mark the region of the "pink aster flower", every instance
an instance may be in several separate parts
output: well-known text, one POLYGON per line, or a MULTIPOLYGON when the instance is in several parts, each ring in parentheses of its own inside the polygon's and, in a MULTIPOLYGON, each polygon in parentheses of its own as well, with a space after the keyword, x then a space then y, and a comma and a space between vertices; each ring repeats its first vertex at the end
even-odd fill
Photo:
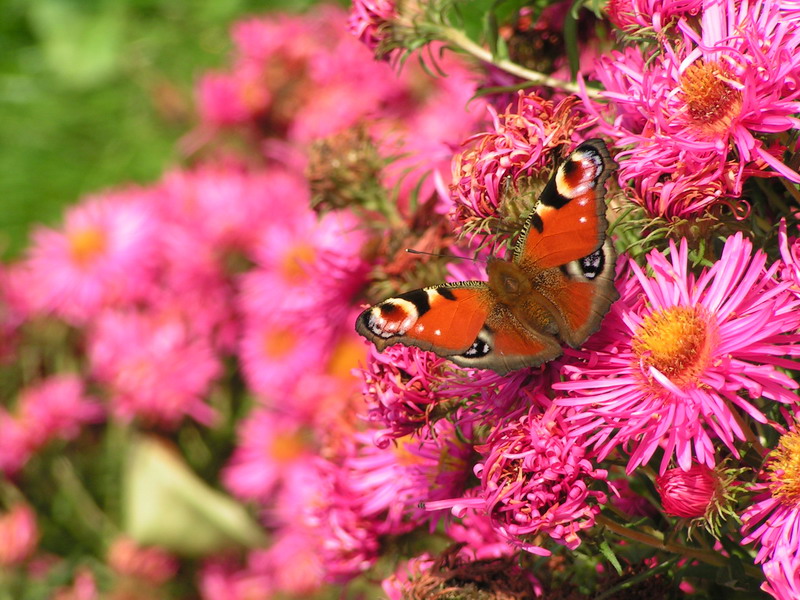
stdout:
POLYGON ((308 195, 305 182, 298 176, 284 169, 268 169, 258 172, 250 172, 241 165, 229 164, 202 165, 192 170, 173 171, 165 176, 159 186, 162 198, 153 208, 162 219, 189 232, 211 248, 217 256, 238 251, 248 254, 261 242, 265 229, 275 221, 276 210, 295 212, 308 206, 308 195))
POLYGON ((93 375, 110 391, 112 411, 123 419, 139 418, 146 422, 171 427, 176 426, 184 416, 189 416, 201 423, 210 424, 215 418, 215 412, 204 400, 214 380, 220 375, 222 367, 208 339, 197 335, 192 329, 189 316, 178 312, 117 311, 106 313, 96 320, 89 334, 88 354, 93 375))
POLYGON ((797 368, 794 362, 781 357, 797 354, 798 300, 774 276, 780 265, 765 269, 766 254, 753 250, 751 243, 738 234, 727 239, 720 260, 697 276, 688 271, 688 245, 683 239, 678 248, 671 242, 669 259, 655 250, 647 256, 648 273, 630 260, 630 274, 617 284, 622 298, 613 305, 603 327, 581 351, 566 351, 578 361, 562 367, 569 380, 552 385, 570 395, 555 400, 561 405, 578 407, 583 431, 592 433, 601 461, 615 449, 629 451, 628 472, 649 461, 657 451, 663 450, 659 471, 664 474, 673 459, 685 471, 695 462, 714 468, 718 442, 738 456, 737 441, 747 439, 735 409, 764 424, 768 421, 758 405, 762 400, 793 404, 797 384, 778 368, 797 368))
POLYGON ((239 440, 236 448, 222 474, 222 478, 227 488, 239 497, 248 500, 256 500, 266 503, 270 501, 287 473, 296 469, 311 458, 313 450, 309 432, 304 430, 293 418, 280 415, 271 410, 258 408, 240 424, 238 435, 239 440))
POLYGON ((537 407, 511 416, 496 426, 484 444, 476 448, 483 456, 474 469, 481 482, 480 486, 465 498, 427 503, 429 509, 452 507, 457 517, 469 508, 482 511, 490 516, 496 530, 512 544, 531 553, 547 556, 549 551, 531 542, 536 535, 545 534, 571 550, 581 545, 580 532, 593 526, 601 505, 608 501, 606 492, 595 489, 598 483, 607 484, 607 472, 594 466, 585 435, 577 434, 570 430, 564 415, 553 406, 543 413, 537 407))
POLYGON ((19 565, 31 557, 37 547, 39 532, 34 511, 28 506, 23 504, 17 504, 0 517, 0 539, 2 543, 0 547, 0 568, 6 568, 19 565))
POLYGON ((0 472, 9 475, 17 473, 27 462, 32 454, 26 429, 22 424, 0 406, 0 472))
POLYGON ((324 585, 325 568, 317 548, 321 542, 316 531, 295 524, 276 531, 269 549, 251 552, 249 563, 252 569, 270 574, 275 591, 298 598, 310 597, 324 585))
POLYGON ((387 58, 386 54, 379 51, 381 45, 385 44, 392 21, 397 18, 397 6, 395 0, 353 0, 348 21, 349 30, 379 58, 387 58))
POLYGON ((455 205, 454 219, 462 228, 477 219, 501 216, 501 204, 507 200, 531 197, 528 205, 514 207, 518 210, 529 209, 549 176, 549 171, 558 150, 565 146, 570 146, 580 131, 590 123, 577 108, 577 98, 569 97, 556 104, 532 94, 525 94, 520 90, 516 106, 510 105, 505 113, 498 114, 489 106, 493 121, 493 129, 473 136, 465 143, 468 147, 453 159, 453 182, 450 195, 455 205), (542 180, 539 190, 531 190, 531 183, 538 178, 542 180))
POLYGON ((301 374, 307 377, 322 371, 329 358, 335 332, 324 314, 308 317, 302 313, 283 309, 270 315, 254 315, 245 317, 243 321, 243 333, 238 353, 246 383, 261 399, 278 406, 289 400, 298 386, 302 384, 301 374))
POLYGON ((106 193, 102 196, 91 198, 67 211, 62 229, 39 228, 33 235, 33 243, 23 264, 24 270, 19 275, 23 280, 18 291, 28 295, 29 305, 42 312, 52 312, 73 324, 83 324, 104 306, 124 304, 142 298, 151 287, 159 249, 159 226, 150 207, 152 191, 133 189, 106 193))
POLYGON ((439 404, 453 397, 439 391, 449 370, 448 362, 432 353, 401 345, 390 347, 381 353, 370 344, 366 367, 360 370, 360 375, 363 380, 363 394, 368 403, 368 418, 372 421, 385 427, 375 433, 375 443, 382 448, 387 447, 392 438, 401 438, 415 432, 427 424, 432 410, 439 404))
POLYGON ((123 536, 115 539, 108 551, 107 561, 110 567, 117 573, 147 582, 154 585, 162 585, 174 577, 178 569, 178 563, 175 557, 159 547, 141 547, 132 540, 123 536))
MULTIPOLYGON (((675 182, 693 173, 706 173, 722 182, 728 195, 740 196, 744 177, 756 173, 765 176, 781 175, 794 182, 800 182, 800 175, 785 165, 780 155, 784 149, 773 135, 800 128, 800 121, 795 117, 800 107, 800 15, 782 11, 780 2, 768 0, 745 3, 709 0, 704 2, 700 30, 696 31, 688 18, 678 20, 679 39, 671 43, 665 41, 662 50, 654 59, 631 47, 600 60, 595 73, 605 88, 603 95, 613 104, 615 116, 612 124, 601 121, 601 130, 626 149, 621 152, 618 179, 623 186, 632 179, 640 201, 644 191, 656 182, 665 180, 675 182)), ((660 215, 682 216, 690 212, 681 197, 675 197, 675 204, 660 215)), ((701 206, 714 202, 709 197, 701 206)))
POLYGON ((268 109, 271 99, 269 90, 263 81, 261 72, 251 68, 242 68, 231 74, 210 72, 203 75, 198 85, 197 96, 198 109, 202 122, 212 127, 227 127, 244 124, 268 109))
POLYGON ((704 0, 680 0, 676 1, 654 0, 608 0, 605 11, 612 23, 624 31, 641 35, 641 28, 651 28, 655 33, 659 33, 668 25, 673 23, 680 16, 695 16, 700 12, 704 0))
POLYGON ((800 435, 793 426, 790 431, 784 433, 768 456, 759 481, 753 486, 754 498, 741 516, 742 524, 743 544, 753 543, 756 547, 756 562, 762 565, 766 579, 761 588, 780 600, 795 599, 800 591, 800 516, 798 464, 797 457, 800 450, 800 435))
POLYGON ((359 511, 365 518, 376 521, 375 529, 378 534, 400 534, 432 518, 430 511, 420 507, 420 503, 459 496, 463 493, 472 468, 473 446, 467 441, 471 434, 471 427, 459 432, 451 421, 441 420, 434 425, 419 432, 418 436, 398 439, 395 444, 380 449, 373 444, 370 431, 355 435, 357 444, 352 455, 344 458, 342 476, 360 505, 359 511))
POLYGON ((98 401, 89 397, 85 394, 83 382, 76 375, 60 375, 48 378, 24 390, 20 395, 17 408, 18 420, 25 433, 30 449, 37 449, 52 439, 72 440, 78 436, 83 425, 101 421, 104 417, 104 409, 98 401))
POLYGON ((198 586, 202 600, 247 600, 272 598, 275 592, 270 576, 248 566, 243 567, 228 560, 208 560, 200 569, 198 586))
POLYGON ((495 529, 494 522, 490 516, 484 513, 476 511, 467 511, 458 519, 450 519, 445 524, 445 530, 448 536, 457 543, 464 544, 459 553, 471 560, 481 560, 513 555, 518 551, 515 547, 508 543, 508 539, 495 529))

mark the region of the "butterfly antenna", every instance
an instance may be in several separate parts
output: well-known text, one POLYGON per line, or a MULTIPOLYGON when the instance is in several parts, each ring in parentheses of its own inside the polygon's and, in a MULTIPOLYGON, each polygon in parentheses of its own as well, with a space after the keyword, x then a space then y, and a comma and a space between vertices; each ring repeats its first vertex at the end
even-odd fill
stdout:
POLYGON ((476 262, 485 262, 485 260, 474 257, 461 256, 449 254, 440 253, 436 253, 421 251, 409 248, 406 248, 406 252, 408 253, 420 255, 426 255, 441 258, 446 258, 464 260, 470 260, 476 262))

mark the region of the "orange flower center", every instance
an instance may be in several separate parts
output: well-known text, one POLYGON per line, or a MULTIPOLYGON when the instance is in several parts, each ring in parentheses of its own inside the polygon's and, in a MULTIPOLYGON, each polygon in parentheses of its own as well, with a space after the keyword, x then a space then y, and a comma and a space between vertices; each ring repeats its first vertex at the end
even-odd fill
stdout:
POLYGON ((707 316, 697 307, 674 307, 652 313, 644 320, 635 335, 633 342, 633 350, 644 367, 653 367, 659 371, 680 387, 693 383, 707 364, 711 345, 710 324, 707 316))
POLYGON ((790 506, 800 506, 800 432, 790 432, 780 438, 778 446, 770 455, 770 460, 767 468, 770 472, 770 479, 772 483, 772 495, 776 497, 784 504, 790 506))
POLYGON ((272 439, 269 449, 269 454, 271 458, 280 463, 289 463, 295 460, 304 453, 305 446, 298 433, 277 433, 272 439))
POLYGON ((85 228, 67 234, 70 255, 74 263, 80 266, 85 266, 91 263, 107 249, 107 240, 103 231, 96 228, 85 228))
POLYGON ((316 253, 312 244, 308 243, 299 243, 285 253, 281 266, 281 271, 285 279, 289 282, 297 284, 301 283, 309 277, 308 266, 314 261, 316 253))
POLYGON ((718 135, 729 130, 733 119, 740 113, 742 102, 742 93, 733 85, 740 82, 723 65, 714 61, 706 62, 699 60, 687 68, 681 77, 680 85, 689 115, 702 132, 710 136, 718 135))
POLYGON ((327 367, 327 372, 332 375, 344 379, 349 379, 352 377, 351 370, 361 365, 366 364, 366 346, 359 340, 352 337, 348 337, 337 344, 334 349, 327 367))
POLYGON ((297 335, 290 329, 269 330, 264 337, 263 349, 266 357, 273 359, 280 359, 284 358, 292 352, 298 343, 297 335))

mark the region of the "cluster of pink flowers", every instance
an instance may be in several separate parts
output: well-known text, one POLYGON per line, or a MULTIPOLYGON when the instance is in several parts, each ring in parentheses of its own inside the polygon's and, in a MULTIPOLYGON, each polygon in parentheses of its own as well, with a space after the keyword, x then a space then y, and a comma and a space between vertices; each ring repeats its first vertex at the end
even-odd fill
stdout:
MULTIPOLYGON (((488 57, 458 34, 442 3, 355 0, 350 15, 328 5, 307 16, 254 17, 234 25, 231 65, 199 79, 199 125, 180 142, 184 151, 209 158, 166 172, 157 183, 97 193, 66 210, 61 225, 37 228, 24 255, 0 271, 0 375, 11 374, 0 388, 0 562, 22 581, 49 582, 52 598, 178 598, 176 579, 205 600, 323 597, 334 584, 394 598, 420 598, 471 585, 505 600, 627 585, 623 577, 672 574, 685 590, 684 566, 754 563, 749 584, 783 600, 800 594, 800 474, 796 480, 800 335, 800 240, 797 211, 780 195, 800 181, 796 168, 784 162, 800 123, 800 12, 774 0, 610 1, 605 10, 619 37, 614 50, 588 37, 580 47, 581 97, 543 89, 501 89, 487 101, 474 97, 482 82, 519 81, 532 66, 550 64, 549 83, 566 76, 566 60, 527 61, 500 77, 510 61, 499 59, 485 73, 446 47, 488 57), (501 375, 488 370, 462 369, 437 354, 401 345, 380 353, 357 336, 352 324, 365 305, 422 285, 486 278, 481 261, 511 246, 559 160, 590 136, 610 139, 621 188, 606 193, 617 249, 616 300, 593 336, 555 361, 501 375), (147 467, 129 450, 155 438, 168 464, 147 467), (196 512, 195 531, 173 531, 172 502, 196 512), (73 535, 94 557, 70 564, 60 537, 73 535), (471 262, 405 255, 405 247, 478 259, 471 262), (133 492, 144 480, 157 508, 133 492), (403 58, 425 44, 422 66, 403 58), (91 521, 103 531, 85 535, 91 521)), ((553 22, 571 19, 570 2, 554 2, 540 13, 526 7, 502 36, 513 61, 523 33, 537 49, 555 41, 553 22)))
POLYGON ((745 1, 643 2, 631 0, 609 3, 609 15, 627 33, 652 31, 652 44, 629 44, 599 59, 590 77, 602 83, 601 102, 586 101, 587 109, 599 117, 599 130, 619 147, 619 182, 650 216, 671 220, 697 216, 707 209, 741 198, 745 179, 754 176, 765 177, 780 176, 798 184, 800 173, 783 162, 787 147, 785 134, 800 128, 796 115, 800 106, 800 33, 796 25, 798 11, 774 0, 745 1))

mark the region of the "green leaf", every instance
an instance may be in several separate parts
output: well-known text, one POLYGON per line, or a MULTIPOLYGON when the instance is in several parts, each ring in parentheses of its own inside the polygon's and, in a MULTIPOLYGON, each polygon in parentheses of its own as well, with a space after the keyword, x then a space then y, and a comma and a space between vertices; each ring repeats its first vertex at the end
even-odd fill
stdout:
POLYGON ((606 540, 602 540, 600 544, 599 543, 599 548, 602 554, 606 559, 615 569, 620 576, 622 573, 622 567, 615 553, 609 544, 606 540))
POLYGON ((124 478, 123 499, 124 530, 139 543, 158 545, 183 556, 200 556, 237 547, 250 548, 266 544, 266 537, 259 525, 252 519, 243 506, 228 496, 211 488, 190 470, 180 455, 171 449, 163 442, 153 437, 142 437, 131 442, 124 478))

